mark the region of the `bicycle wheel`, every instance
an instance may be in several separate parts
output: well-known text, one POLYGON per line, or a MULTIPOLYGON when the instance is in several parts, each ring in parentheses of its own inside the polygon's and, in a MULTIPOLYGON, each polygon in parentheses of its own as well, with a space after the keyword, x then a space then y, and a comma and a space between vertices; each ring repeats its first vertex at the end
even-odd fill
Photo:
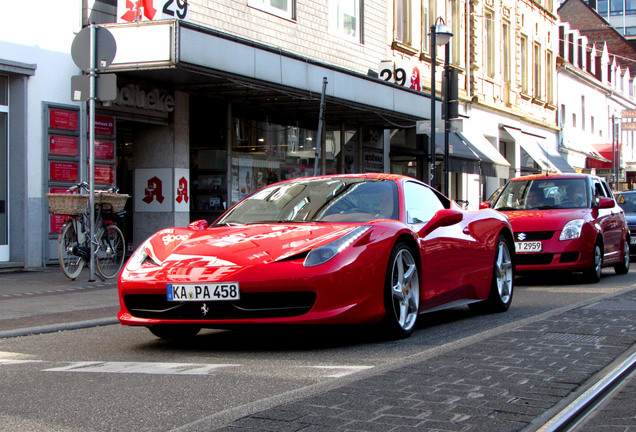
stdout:
POLYGON ((96 266, 97 271, 105 278, 109 279, 117 276, 123 265, 125 256, 125 242, 124 237, 120 229, 114 225, 110 225, 100 230, 97 237, 96 266))
POLYGON ((58 239, 58 249, 59 261, 62 272, 70 279, 73 280, 81 273, 85 262, 83 258, 74 254, 73 251, 79 244, 75 225, 72 220, 68 220, 63 226, 58 239))

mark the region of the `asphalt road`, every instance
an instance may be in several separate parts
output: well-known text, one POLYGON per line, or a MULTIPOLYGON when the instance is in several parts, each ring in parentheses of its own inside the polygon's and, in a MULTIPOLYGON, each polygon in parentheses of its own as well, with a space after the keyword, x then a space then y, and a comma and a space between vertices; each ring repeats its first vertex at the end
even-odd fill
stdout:
MULTIPOLYGON (((474 315, 465 307, 423 316, 417 329, 408 340, 389 341, 379 338, 374 327, 302 328, 248 328, 237 331, 205 330, 191 342, 171 343, 157 339, 145 329, 110 325, 0 339, 0 431, 175 431, 210 430, 257 411, 322 393, 374 374, 383 373, 440 353, 461 355, 461 346, 487 338, 492 338, 507 331, 577 305, 590 304, 603 297, 633 289, 636 285, 636 272, 621 277, 606 269, 600 284, 586 284, 572 276, 544 278, 518 278, 512 308, 506 314, 474 315)), ((63 295, 101 297, 101 302, 82 301, 82 308, 67 313, 79 322, 102 317, 115 306, 102 299, 112 297, 112 285, 63 295)), ((15 320, 20 325, 44 324, 39 319, 44 315, 49 325, 56 322, 44 306, 40 306, 41 313, 15 320)), ((54 293, 35 296, 43 302, 54 293)))

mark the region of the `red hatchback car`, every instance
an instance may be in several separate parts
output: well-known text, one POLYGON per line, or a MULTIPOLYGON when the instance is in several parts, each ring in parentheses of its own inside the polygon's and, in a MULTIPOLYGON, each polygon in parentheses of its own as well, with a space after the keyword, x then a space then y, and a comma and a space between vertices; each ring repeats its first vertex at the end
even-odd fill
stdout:
POLYGON ((623 210, 618 206, 608 185, 599 177, 583 174, 563 174, 559 175, 540 175, 524 176, 510 180, 494 202, 483 203, 482 207, 491 207, 502 212, 510 219, 514 232, 517 269, 518 273, 556 270, 561 271, 582 272, 589 281, 596 282, 600 280, 603 267, 613 266, 617 274, 625 274, 629 271, 630 255, 630 234, 623 210))

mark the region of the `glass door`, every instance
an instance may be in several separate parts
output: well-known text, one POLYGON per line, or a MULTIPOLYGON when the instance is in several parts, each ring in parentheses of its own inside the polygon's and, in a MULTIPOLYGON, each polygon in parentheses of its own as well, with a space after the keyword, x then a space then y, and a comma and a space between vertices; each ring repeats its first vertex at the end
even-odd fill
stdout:
POLYGON ((8 77, 0 75, 0 261, 7 261, 9 260, 8 205, 8 177, 9 179, 8 170, 8 77))

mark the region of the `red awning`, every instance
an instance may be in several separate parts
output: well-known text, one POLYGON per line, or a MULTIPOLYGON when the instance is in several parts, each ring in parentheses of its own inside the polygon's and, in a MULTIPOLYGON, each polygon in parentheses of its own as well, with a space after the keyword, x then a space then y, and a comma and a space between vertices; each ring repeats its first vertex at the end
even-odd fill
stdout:
MULTIPOLYGON (((613 168, 613 159, 614 161, 613 149, 614 143, 604 143, 600 144, 592 144, 593 148, 603 157, 610 161, 601 161, 588 157, 586 161, 586 168, 613 168)), ((619 143, 619 155, 622 150, 622 144, 619 143)))

